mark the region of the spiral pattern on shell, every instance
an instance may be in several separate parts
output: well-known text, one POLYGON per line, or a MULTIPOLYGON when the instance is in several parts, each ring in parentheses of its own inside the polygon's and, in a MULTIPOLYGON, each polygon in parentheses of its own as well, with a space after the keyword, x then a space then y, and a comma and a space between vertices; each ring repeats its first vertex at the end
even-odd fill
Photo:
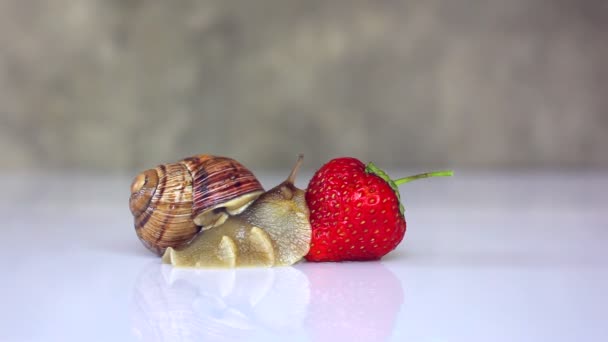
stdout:
POLYGON ((241 212, 264 192, 262 186, 252 173, 241 164, 230 158, 207 155, 197 155, 183 160, 177 163, 164 164, 141 173, 132 181, 129 207, 135 219, 135 229, 138 237, 148 249, 161 256, 167 247, 176 247, 187 244, 191 240, 202 230, 222 224, 228 216, 241 212))

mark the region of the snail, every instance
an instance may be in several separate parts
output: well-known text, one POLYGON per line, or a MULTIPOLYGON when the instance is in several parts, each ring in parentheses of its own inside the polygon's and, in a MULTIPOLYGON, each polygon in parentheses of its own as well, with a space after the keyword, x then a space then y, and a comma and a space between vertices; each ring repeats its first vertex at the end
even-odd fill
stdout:
POLYGON ((129 204, 130 210, 134 217, 137 236, 148 249, 161 256, 167 247, 177 247, 188 243, 202 230, 207 230, 220 225, 230 216, 242 212, 265 191, 255 176, 240 163, 230 158, 210 155, 198 155, 181 160, 176 163, 162 164, 153 169, 147 170, 136 176, 131 185, 131 194, 129 204))
POLYGON ((294 185, 295 178, 303 158, 300 154, 297 162, 287 179, 279 185, 264 193, 241 213, 237 215, 228 217, 223 224, 200 234, 188 244, 182 247, 172 248, 167 248, 162 258, 163 262, 183 267, 203 267, 220 268, 268 266, 285 266, 294 264, 308 253, 311 239, 311 226, 309 222, 309 212, 305 199, 305 192, 294 185))

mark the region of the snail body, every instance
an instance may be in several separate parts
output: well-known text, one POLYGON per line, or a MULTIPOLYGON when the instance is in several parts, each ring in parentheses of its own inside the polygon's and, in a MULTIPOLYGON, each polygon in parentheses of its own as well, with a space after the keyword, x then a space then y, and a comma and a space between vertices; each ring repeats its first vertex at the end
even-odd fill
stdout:
POLYGON ((202 230, 207 230, 220 225, 231 215, 236 215, 242 212, 265 191, 252 173, 241 164, 231 158, 207 155, 198 155, 181 160, 176 163, 162 164, 153 169, 147 170, 136 176, 132 183, 129 207, 134 217, 136 233, 143 244, 154 253, 161 255, 166 248, 182 246, 188 243, 202 230))
POLYGON ((309 221, 309 212, 306 204, 304 191, 295 187, 294 182, 297 171, 302 161, 301 156, 287 180, 270 190, 264 193, 241 213, 237 215, 228 217, 223 224, 200 234, 187 245, 175 248, 167 248, 162 262, 183 267, 224 268, 265 266, 285 266, 294 264, 308 253, 311 237, 311 227, 309 221))

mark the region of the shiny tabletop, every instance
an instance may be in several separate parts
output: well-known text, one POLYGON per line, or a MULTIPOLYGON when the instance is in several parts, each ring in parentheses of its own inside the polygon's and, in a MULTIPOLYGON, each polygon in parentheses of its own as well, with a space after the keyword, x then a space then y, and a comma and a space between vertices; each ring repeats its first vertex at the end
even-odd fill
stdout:
MULTIPOLYGON (((397 249, 378 262, 318 263, 301 262, 293 267, 227 270, 176 269, 164 264, 142 246, 135 235, 128 207, 130 176, 78 174, 6 174, 1 178, 2 242, 0 265, 2 271, 0 341, 385 341, 608 341, 608 172, 546 172, 474 173, 458 170, 454 178, 426 180, 401 186, 408 226, 405 240, 397 249)), ((269 173, 260 178, 267 189, 282 180, 282 174, 269 173)), ((311 174, 303 173, 297 185, 304 187, 311 174)))

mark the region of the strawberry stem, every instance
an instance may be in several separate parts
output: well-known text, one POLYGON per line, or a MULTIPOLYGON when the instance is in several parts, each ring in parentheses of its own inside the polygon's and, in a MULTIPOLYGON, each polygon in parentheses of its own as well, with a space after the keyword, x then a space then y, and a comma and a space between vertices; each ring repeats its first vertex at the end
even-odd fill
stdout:
POLYGON ((400 185, 417 179, 433 177, 446 176, 452 176, 454 171, 448 170, 439 171, 420 174, 394 180, 390 178, 388 174, 379 168, 371 162, 366 165, 365 172, 373 174, 383 179, 391 188, 394 192, 396 196, 399 201, 400 206, 399 206, 401 214, 403 214, 405 209, 401 203, 401 199, 400 194, 398 187, 400 185))
POLYGON ((397 186, 419 179, 425 178, 436 177, 444 177, 453 176, 453 171, 451 170, 441 170, 443 171, 439 171, 423 173, 402 178, 394 180, 393 181, 397 186))

